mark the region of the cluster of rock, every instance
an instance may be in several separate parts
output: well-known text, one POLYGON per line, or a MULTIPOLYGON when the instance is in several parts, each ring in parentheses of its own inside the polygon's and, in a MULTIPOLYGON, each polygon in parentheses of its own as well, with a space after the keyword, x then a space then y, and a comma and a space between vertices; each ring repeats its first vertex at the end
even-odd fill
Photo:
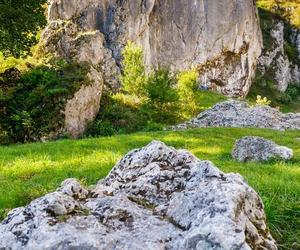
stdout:
POLYGON ((184 150, 176 150, 160 142, 155 141, 143 148, 134 150, 129 153, 113 168, 108 177, 101 181, 92 189, 88 190, 83 187, 75 180, 71 179, 64 181, 58 190, 33 201, 27 206, 12 210, 0 226, 0 249, 31 249, 69 249, 246 249, 277 249, 275 242, 268 230, 262 201, 256 192, 237 174, 225 174, 220 171, 210 162, 201 160, 184 150))
POLYGON ((267 161, 272 159, 276 159, 289 160, 293 157, 293 150, 289 148, 282 146, 276 145, 274 142, 260 137, 247 136, 242 138, 237 141, 232 152, 232 157, 236 160, 241 162, 254 161, 267 161))
POLYGON ((173 69, 182 70, 189 68, 193 65, 199 69, 200 75, 200 82, 230 96, 244 96, 248 93, 262 47, 262 37, 254 1, 224 0, 220 1, 202 0, 189 1, 183 0, 167 0, 163 1, 153 0, 120 1, 114 0, 50 0, 49 4, 48 23, 42 37, 42 47, 46 53, 50 52, 68 61, 73 61, 90 64, 90 71, 88 77, 90 82, 87 86, 83 86, 67 104, 64 111, 65 115, 65 126, 70 135, 76 137, 83 133, 88 123, 94 119, 99 110, 100 100, 104 85, 114 89, 119 86, 118 80, 121 68, 121 52, 128 40, 133 41, 143 47, 145 58, 145 62, 148 66, 167 65, 173 69), (206 18, 210 17, 223 17, 221 18, 206 18))
POLYGON ((242 128, 246 127, 261 128, 266 128, 279 130, 294 129, 300 129, 300 113, 293 113, 283 114, 278 110, 274 108, 268 106, 262 105, 250 106, 247 102, 235 100, 229 100, 217 104, 211 108, 201 113, 195 118, 189 121, 179 125, 170 128, 174 130, 179 130, 191 128, 206 127, 237 127, 242 128))

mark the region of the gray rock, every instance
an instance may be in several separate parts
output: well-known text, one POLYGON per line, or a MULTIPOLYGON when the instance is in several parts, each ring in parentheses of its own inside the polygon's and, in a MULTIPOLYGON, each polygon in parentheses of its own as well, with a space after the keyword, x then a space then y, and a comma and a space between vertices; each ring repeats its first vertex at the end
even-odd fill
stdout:
MULTIPOLYGON (((270 78, 270 74, 274 80, 276 88, 281 92, 285 92, 291 83, 298 85, 300 85, 300 71, 299 67, 300 63, 298 65, 290 61, 284 47, 286 41, 285 38, 285 25, 283 21, 277 21, 273 26, 270 32, 271 46, 264 48, 263 52, 261 56, 258 61, 258 68, 261 75, 269 74, 268 75, 270 78)), ((297 49, 300 45, 300 33, 298 29, 293 29, 290 39, 297 49)), ((299 51, 299 59, 300 57, 300 50, 299 51)))
POLYGON ((88 191, 73 179, 65 181, 57 191, 33 201, 27 206, 12 210, 0 225, 0 249, 26 249, 30 250, 49 249, 197 249, 266 249, 270 250, 277 249, 276 245, 266 225, 266 219, 261 199, 239 174, 224 174, 210 162, 200 160, 185 150, 176 150, 160 142, 154 141, 144 148, 133 150, 120 160, 105 179, 100 181, 93 189, 88 191))
POLYGON ((267 161, 272 159, 276 159, 289 160, 293 157, 293 150, 289 148, 277 145, 274 142, 260 137, 246 136, 237 141, 232 152, 232 157, 236 160, 241 162, 256 161, 267 161))
POLYGON ((189 121, 179 125, 171 127, 171 129, 176 130, 181 130, 190 128, 207 127, 237 127, 241 128, 246 127, 251 128, 266 128, 278 130, 282 130, 291 129, 296 130, 300 129, 300 113, 293 113, 283 114, 278 110, 274 108, 267 106, 261 105, 251 106, 243 101, 232 100, 228 100, 217 104, 211 108, 201 113, 195 118, 189 121))
POLYGON ((119 87, 118 81, 121 67, 121 52, 128 40, 133 41, 143 47, 145 58, 145 62, 148 66, 167 65, 173 69, 180 70, 188 69, 192 66, 197 67, 200 73, 199 84, 209 86, 229 96, 244 96, 248 93, 262 47, 262 37, 255 5, 253 0, 197 0, 193 1, 179 0, 137 0, 133 1, 127 0, 122 1, 112 0, 51 0, 49 4, 48 23, 42 37, 43 50, 70 61, 85 62, 91 66, 91 71, 89 77, 91 84, 87 87, 83 87, 70 101, 65 109, 66 119, 65 126, 68 132, 75 137, 82 134, 88 123, 94 119, 99 109, 101 95, 104 87, 115 89, 119 87))

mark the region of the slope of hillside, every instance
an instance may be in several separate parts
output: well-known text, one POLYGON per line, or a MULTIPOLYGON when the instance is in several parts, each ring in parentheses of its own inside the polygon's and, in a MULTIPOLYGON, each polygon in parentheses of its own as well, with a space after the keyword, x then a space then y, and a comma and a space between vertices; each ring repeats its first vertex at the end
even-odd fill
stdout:
POLYGON ((282 249, 298 249, 300 245, 300 232, 299 228, 300 218, 299 210, 300 194, 300 138, 299 131, 290 131, 284 132, 253 129, 239 129, 209 128, 178 132, 137 133, 137 134, 79 140, 65 140, 47 143, 41 143, 4 147, 0 147, 0 205, 1 217, 4 217, 7 211, 15 207, 25 205, 33 199, 56 189, 63 179, 75 177, 85 184, 89 185, 106 176, 114 164, 126 153, 131 149, 143 146, 154 139, 161 140, 169 145, 189 150, 202 160, 210 160, 224 172, 239 172, 259 194, 264 202, 269 224, 273 234, 282 249), (252 135, 263 136, 274 141, 279 144, 290 147, 294 150, 295 158, 288 162, 276 161, 261 163, 248 163, 244 164, 233 161, 230 154, 235 140, 246 135, 252 135))

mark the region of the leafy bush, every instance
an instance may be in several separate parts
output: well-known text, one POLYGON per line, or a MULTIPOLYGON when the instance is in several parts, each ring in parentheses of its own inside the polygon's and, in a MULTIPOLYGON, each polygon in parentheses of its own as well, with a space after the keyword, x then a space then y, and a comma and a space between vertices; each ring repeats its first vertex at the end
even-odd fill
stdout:
POLYGON ((265 105, 269 106, 271 103, 271 101, 266 98, 268 97, 262 97, 259 95, 257 95, 256 104, 261 105, 265 105))
POLYGON ((63 109, 66 102, 80 87, 86 80, 87 67, 85 65, 71 64, 67 64, 62 62, 58 62, 52 66, 41 66, 30 70, 20 75, 18 79, 9 76, 3 77, 3 81, 0 87, 1 91, 0 98, 0 109, 4 115, 0 117, 0 126, 6 131, 13 142, 23 142, 34 141, 62 127, 63 126, 64 116, 61 110, 63 109))
POLYGON ((139 97, 143 97, 145 93, 144 92, 144 87, 147 80, 145 66, 143 60, 143 52, 142 48, 129 41, 125 47, 122 54, 123 56, 123 73, 121 77, 121 82, 125 91, 132 95, 135 95, 139 97))
POLYGON ((292 100, 293 100, 297 99, 300 95, 300 87, 295 85, 289 85, 288 89, 286 90, 286 94, 290 96, 292 100))
POLYGON ((121 80, 123 88, 119 94, 106 94, 102 96, 99 115, 93 123, 89 127, 86 133, 87 136, 105 136, 114 134, 129 133, 140 131, 158 131, 169 125, 173 125, 193 116, 202 110, 209 108, 216 103, 226 99, 222 95, 210 92, 202 92, 197 89, 197 82, 198 74, 196 70, 186 71, 178 74, 172 73, 168 68, 160 67, 150 70, 149 74, 146 73, 146 68, 143 62, 143 52, 141 47, 129 42, 123 52, 123 73, 121 80))
POLYGON ((110 95, 106 93, 102 96, 101 100, 100 111, 95 121, 90 124, 86 132, 86 136, 109 136, 113 134, 117 134, 130 133, 143 130, 147 123, 147 118, 143 112, 140 108, 140 103, 135 96, 131 96, 126 94, 118 94, 110 95))
POLYGON ((95 120, 97 121, 90 123, 87 129, 86 134, 88 136, 94 137, 99 136, 110 136, 117 133, 116 127, 115 129, 113 125, 110 121, 95 120))
POLYGON ((176 83, 176 78, 171 74, 169 69, 160 67, 152 71, 149 76, 145 90, 147 98, 148 98, 144 107, 146 109, 149 116, 150 120, 155 122, 167 124, 171 124, 175 122, 178 116, 178 105, 179 97, 175 87, 176 83))
POLYGON ((198 114, 200 110, 200 106, 198 102, 198 95, 199 95, 197 79, 198 79, 198 72, 194 69, 189 71, 184 71, 178 74, 177 81, 177 87, 179 98, 180 104, 181 114, 183 118, 188 119, 198 114))

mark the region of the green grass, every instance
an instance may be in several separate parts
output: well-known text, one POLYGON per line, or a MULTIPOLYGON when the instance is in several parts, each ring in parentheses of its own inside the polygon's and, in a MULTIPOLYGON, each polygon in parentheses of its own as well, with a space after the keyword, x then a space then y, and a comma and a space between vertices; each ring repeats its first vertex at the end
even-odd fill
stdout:
POLYGON ((184 148, 189 150, 201 159, 213 161, 223 172, 237 172, 244 176, 248 182, 260 195, 264 202, 270 228, 274 236, 283 249, 300 249, 300 146, 300 131, 290 131, 284 132, 268 130, 250 129, 207 128, 187 131, 173 132, 138 133, 130 135, 122 135, 92 139, 74 140, 65 140, 54 142, 0 147, 0 209, 3 217, 7 211, 15 207, 28 204, 31 200, 56 189, 64 178, 75 177, 88 186, 107 175, 114 164, 126 153, 133 148, 142 147, 154 139, 163 141, 169 145, 179 148, 184 148), (294 159, 288 162, 274 161, 263 163, 248 163, 244 164, 233 161, 230 154, 235 140, 246 135, 252 135, 263 136, 283 145, 290 147, 294 150, 294 159))

